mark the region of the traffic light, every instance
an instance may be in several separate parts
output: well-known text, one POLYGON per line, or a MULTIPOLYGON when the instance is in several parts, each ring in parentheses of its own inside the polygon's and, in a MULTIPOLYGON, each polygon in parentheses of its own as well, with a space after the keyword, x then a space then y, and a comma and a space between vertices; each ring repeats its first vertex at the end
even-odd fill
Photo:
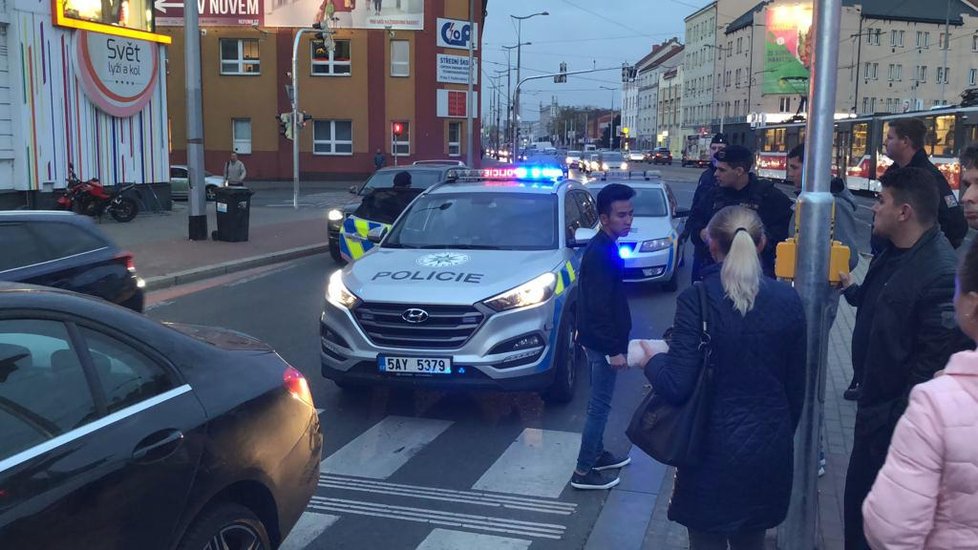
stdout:
POLYGON ((560 74, 554 77, 554 83, 567 83, 567 76, 566 74, 567 70, 567 66, 566 62, 561 62, 559 68, 559 72, 560 74))
MULTIPOLYGON (((326 59, 330 56, 326 47, 326 43, 324 39, 315 39, 311 41, 313 52, 313 57, 316 59, 326 59)), ((322 36, 322 33, 317 33, 316 37, 322 36)))
POLYGON ((298 123, 299 127, 302 128, 306 126, 306 122, 313 119, 313 116, 305 112, 300 112, 300 117, 298 123))
POLYGON ((400 137, 403 133, 403 123, 399 122, 392 122, 392 134, 397 137, 400 137))
POLYGON ((293 116, 291 112, 279 114, 276 118, 279 122, 280 128, 280 134, 292 141, 294 135, 293 130, 293 116))

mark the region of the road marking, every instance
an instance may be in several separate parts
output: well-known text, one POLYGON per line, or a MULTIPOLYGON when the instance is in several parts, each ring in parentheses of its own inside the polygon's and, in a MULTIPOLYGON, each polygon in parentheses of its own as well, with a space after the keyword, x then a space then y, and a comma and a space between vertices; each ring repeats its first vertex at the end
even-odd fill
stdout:
POLYGON ((234 287, 255 281, 274 274, 278 274, 292 269, 297 266, 294 264, 288 264, 284 265, 273 266, 278 268, 276 269, 271 269, 262 273, 259 273, 241 278, 224 286, 228 287, 234 287))
POLYGON ((321 462, 320 473, 346 475, 384 480, 390 476, 449 427, 454 422, 442 420, 395 416, 388 416, 321 462))
POLYGON ((177 299, 195 293, 213 288, 225 286, 242 278, 253 278, 266 273, 282 269, 281 264, 272 264, 243 271, 221 275, 194 282, 153 291, 146 294, 144 311, 170 304, 177 299))
POLYGON ((429 509, 352 500, 313 496, 308 506, 312 508, 332 512, 402 520, 451 527, 458 527, 476 530, 514 534, 533 537, 560 540, 566 529, 564 525, 526 521, 488 516, 447 512, 429 509))
POLYGON ((297 523, 280 547, 280 550, 300 550, 307 547, 325 531, 339 519, 339 516, 310 511, 306 511, 300 517, 297 523))
POLYGON ((552 500, 535 499, 518 496, 483 492, 461 491, 421 486, 328 475, 320 475, 319 486, 326 488, 422 499, 436 501, 478 505, 496 508, 510 509, 569 516, 576 511, 576 504, 552 500))
POLYGON ((520 435, 474 485, 471 489, 533 496, 554 498, 558 497, 566 486, 575 467, 582 434, 570 432, 526 428, 520 435))
POLYGON ((455 550, 463 548, 470 550, 524 550, 528 549, 532 541, 523 539, 519 539, 436 528, 428 536, 415 550, 455 550))

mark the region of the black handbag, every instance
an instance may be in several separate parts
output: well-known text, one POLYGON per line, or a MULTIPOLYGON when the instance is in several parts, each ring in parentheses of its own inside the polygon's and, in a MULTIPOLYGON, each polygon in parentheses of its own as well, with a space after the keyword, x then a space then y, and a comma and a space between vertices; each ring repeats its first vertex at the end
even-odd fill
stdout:
POLYGON ((696 285, 699 294, 702 330, 699 349, 703 355, 702 364, 695 388, 686 402, 678 406, 671 405, 657 395, 654 386, 637 408, 625 433, 633 444, 661 463, 678 467, 695 465, 701 458, 701 450, 712 403, 714 380, 714 370, 711 360, 712 353, 710 344, 708 303, 705 286, 699 281, 696 285))

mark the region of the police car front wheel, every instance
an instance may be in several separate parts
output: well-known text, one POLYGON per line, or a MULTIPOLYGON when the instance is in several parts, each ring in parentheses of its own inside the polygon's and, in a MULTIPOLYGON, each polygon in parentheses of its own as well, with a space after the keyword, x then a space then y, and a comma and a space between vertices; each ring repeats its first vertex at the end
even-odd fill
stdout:
POLYGON ((561 322, 554 362, 555 375, 553 383, 542 395, 545 401, 556 403, 569 403, 573 398, 577 381, 577 376, 583 356, 581 348, 573 339, 576 332, 576 316, 574 311, 570 309, 561 322))

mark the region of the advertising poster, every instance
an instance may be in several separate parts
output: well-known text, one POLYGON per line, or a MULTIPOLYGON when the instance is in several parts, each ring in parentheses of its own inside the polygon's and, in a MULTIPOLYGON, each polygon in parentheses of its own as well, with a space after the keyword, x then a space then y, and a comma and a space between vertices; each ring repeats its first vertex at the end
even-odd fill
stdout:
POLYGON ((814 34, 812 24, 812 4, 795 4, 769 6, 766 13, 765 67, 763 75, 763 85, 762 90, 764 94, 782 94, 803 95, 807 93, 812 48, 814 44, 814 34))
MULTIPOLYGON (((467 56, 462 56, 443 54, 437 54, 436 58, 437 74, 437 82, 441 83, 464 84, 468 84, 469 73, 468 69, 469 61, 467 56)), ((473 74, 473 84, 478 84, 478 58, 474 58, 475 70, 473 74)))
MULTIPOLYGON (((196 0, 201 26, 252 25, 267 27, 308 27, 317 22, 322 22, 324 27, 336 29, 364 29, 423 30, 424 12, 424 0, 196 0)), ((179 0, 155 0, 153 3, 157 26, 183 26, 183 2, 179 0)))

